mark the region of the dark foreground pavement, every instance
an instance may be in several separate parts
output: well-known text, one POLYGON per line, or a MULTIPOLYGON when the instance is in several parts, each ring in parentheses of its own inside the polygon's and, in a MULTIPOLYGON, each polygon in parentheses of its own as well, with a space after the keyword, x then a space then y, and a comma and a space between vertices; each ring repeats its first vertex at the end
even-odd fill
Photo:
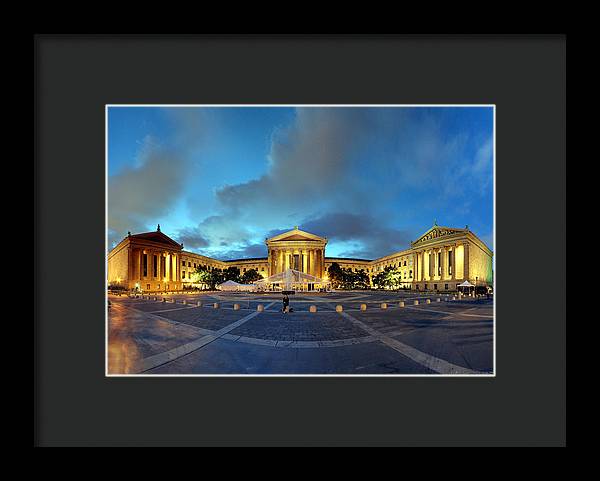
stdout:
POLYGON ((293 313, 280 313, 281 300, 278 296, 235 293, 171 296, 172 303, 112 296, 108 322, 108 374, 181 375, 429 375, 493 375, 493 301, 484 299, 454 300, 443 296, 416 296, 408 293, 362 292, 349 292, 313 295, 295 296, 292 300, 293 313), (317 306, 317 313, 309 313, 309 305, 317 306), (258 303, 266 307, 264 312, 257 312, 258 303), (336 305, 343 305, 343 312, 335 312, 336 305), (412 304, 417 297, 421 299, 418 307, 412 304), (405 307, 398 307, 399 300, 405 300, 405 307), (387 310, 380 307, 383 301, 388 304, 387 310), (366 310, 360 310, 360 304, 366 304, 366 310), (213 307, 214 301, 219 303, 218 310, 213 307), (195 305, 199 299, 203 306, 195 305))

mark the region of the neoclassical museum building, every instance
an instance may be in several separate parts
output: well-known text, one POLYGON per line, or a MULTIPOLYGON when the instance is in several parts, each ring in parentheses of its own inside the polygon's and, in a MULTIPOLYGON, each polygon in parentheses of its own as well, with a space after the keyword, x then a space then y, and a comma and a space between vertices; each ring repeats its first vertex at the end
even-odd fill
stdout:
POLYGON ((411 244, 409 248, 374 260, 326 257, 325 252, 328 239, 296 228, 265 240, 269 256, 262 258, 251 258, 222 261, 184 250, 184 246, 162 233, 159 225, 156 231, 136 234, 129 234, 108 253, 108 285, 151 292, 181 290, 192 283, 191 277, 197 267, 201 266, 207 269, 237 267, 241 274, 253 268, 266 279, 291 269, 303 273, 313 281, 303 287, 314 289, 324 286, 328 280, 327 270, 333 262, 346 269, 364 270, 371 278, 389 266, 400 269, 403 287, 418 290, 453 291, 465 280, 476 286, 492 286, 492 251, 467 226, 463 229, 438 226, 435 222, 432 227, 411 244))

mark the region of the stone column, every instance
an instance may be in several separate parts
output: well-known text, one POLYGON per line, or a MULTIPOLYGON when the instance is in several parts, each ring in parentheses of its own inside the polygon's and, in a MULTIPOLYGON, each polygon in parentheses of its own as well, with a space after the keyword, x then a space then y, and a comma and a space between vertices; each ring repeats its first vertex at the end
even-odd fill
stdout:
POLYGON ((320 278, 323 278, 324 274, 321 270, 321 251, 322 250, 319 249, 315 250, 315 273, 314 275, 320 278))
POLYGON ((324 277, 325 273, 325 266, 324 253, 324 249, 320 249, 318 252, 318 259, 319 277, 324 277))
POLYGON ((469 267, 469 243, 465 242, 464 245, 464 277, 467 281, 468 280, 470 276, 469 267))
POLYGON ((180 280, 178 273, 180 270, 180 259, 178 254, 174 253, 173 256, 173 279, 177 284, 180 280))
POLYGON ((414 252, 416 253, 413 253, 413 273, 412 282, 417 282, 418 278, 418 253, 414 252))
POLYGON ((444 246, 441 250, 442 255, 441 256, 441 280, 444 281, 446 276, 446 266, 447 250, 444 246))

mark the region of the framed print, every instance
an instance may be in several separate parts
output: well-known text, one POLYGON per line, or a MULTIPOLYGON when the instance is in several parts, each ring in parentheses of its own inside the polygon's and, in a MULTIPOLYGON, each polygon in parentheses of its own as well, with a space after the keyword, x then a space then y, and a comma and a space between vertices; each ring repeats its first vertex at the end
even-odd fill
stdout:
POLYGON ((566 35, 122 35, 34 35, 34 446, 566 446, 566 297, 562 291, 566 276, 566 35))
POLYGON ((493 212, 494 208, 494 105, 252 105, 106 105, 107 170, 107 375, 362 376, 407 375, 494 376, 493 212))

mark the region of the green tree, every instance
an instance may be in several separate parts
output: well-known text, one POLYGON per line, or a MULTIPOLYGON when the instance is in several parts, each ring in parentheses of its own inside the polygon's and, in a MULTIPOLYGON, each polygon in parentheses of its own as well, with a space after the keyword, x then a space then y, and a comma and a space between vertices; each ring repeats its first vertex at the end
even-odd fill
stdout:
POLYGON ((344 283, 344 273, 342 269, 338 263, 334 262, 328 269, 328 274, 331 285, 334 289, 342 287, 344 283))
MULTIPOLYGON (((221 269, 209 269, 202 266, 198 266, 192 275, 192 282, 197 282, 207 287, 213 291, 219 283, 220 284, 228 279, 225 274, 221 269)), ((233 271, 228 274, 232 276, 236 273, 233 271)), ((228 268, 237 270, 237 274, 239 277, 239 269, 228 268)))
POLYGON ((206 267, 202 266, 198 266, 191 276, 192 282, 201 284, 207 287, 211 287, 210 282, 211 284, 211 273, 206 267))
POLYGON ((229 280, 225 278, 224 271, 220 269, 214 269, 210 271, 210 287, 213 291, 216 287, 216 286, 222 283, 226 280, 229 280))
POLYGON ((243 273, 241 277, 241 283, 245 284, 249 284, 259 280, 263 278, 263 277, 259 272, 254 269, 250 269, 243 273))
POLYGON ((373 283, 377 288, 386 289, 396 289, 400 287, 402 281, 401 277, 401 273, 400 269, 391 266, 387 266, 383 270, 373 277, 373 283))
POLYGON ((368 289, 370 286, 369 277, 367 273, 364 269, 360 269, 356 274, 356 278, 354 284, 354 288, 357 289, 368 289))
POLYGON ((231 266, 226 269, 222 271, 224 279, 224 281, 231 280, 236 282, 240 282, 240 272, 239 268, 231 266))
POLYGON ((375 287, 379 289, 381 289, 385 287, 385 278, 386 276, 384 272, 379 272, 372 277, 372 282, 375 287))

